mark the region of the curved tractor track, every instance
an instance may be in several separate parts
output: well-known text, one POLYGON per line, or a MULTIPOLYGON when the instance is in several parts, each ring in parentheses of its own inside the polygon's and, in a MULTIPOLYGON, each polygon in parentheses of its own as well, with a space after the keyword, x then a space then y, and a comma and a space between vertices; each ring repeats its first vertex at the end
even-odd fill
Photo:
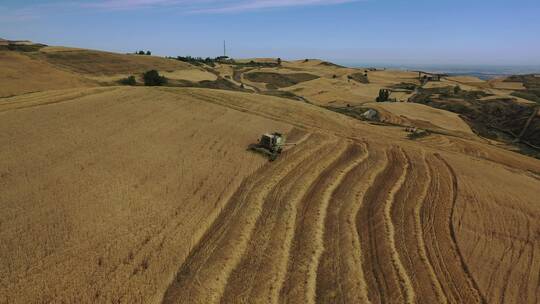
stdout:
POLYGON ((309 134, 297 147, 285 152, 279 160, 259 169, 238 188, 204 236, 191 251, 164 295, 163 303, 215 303, 485 303, 484 297, 469 270, 457 243, 452 221, 457 194, 457 178, 453 169, 441 155, 418 151, 411 151, 399 146, 386 146, 347 140, 320 134, 309 134))

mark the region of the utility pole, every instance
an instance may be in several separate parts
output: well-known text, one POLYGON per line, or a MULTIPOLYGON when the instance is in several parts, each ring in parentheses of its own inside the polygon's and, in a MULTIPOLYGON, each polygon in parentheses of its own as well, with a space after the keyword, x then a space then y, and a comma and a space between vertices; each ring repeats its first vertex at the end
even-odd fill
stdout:
POLYGON ((226 57, 227 56, 226 53, 226 42, 224 39, 223 44, 223 49, 224 55, 222 56, 226 57))

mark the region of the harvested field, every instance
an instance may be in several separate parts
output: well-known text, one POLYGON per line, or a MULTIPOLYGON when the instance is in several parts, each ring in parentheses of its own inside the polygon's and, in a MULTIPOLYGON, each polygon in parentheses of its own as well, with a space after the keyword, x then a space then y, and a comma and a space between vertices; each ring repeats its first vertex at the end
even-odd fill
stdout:
POLYGON ((377 84, 361 84, 351 80, 351 81, 339 79, 335 80, 326 78, 321 78, 283 89, 301 96, 319 105, 325 106, 326 105, 344 105, 348 104, 355 105, 362 105, 365 103, 376 101, 375 100, 381 87, 377 84))
POLYGON ((169 79, 176 80, 185 80, 197 82, 204 81, 213 81, 217 80, 217 76, 207 71, 198 69, 184 69, 170 72, 166 71, 162 71, 159 73, 169 79))
POLYGON ((292 127, 282 123, 193 99, 188 95, 178 98, 170 93, 140 88, 108 88, 100 91, 90 90, 76 96, 70 91, 51 94, 33 94, 34 104, 17 110, 9 104, 20 102, 18 98, 0 106, 0 128, 3 132, 0 138, 0 203, 3 211, 0 216, 0 302, 30 303, 58 299, 69 302, 111 302, 122 299, 127 302, 150 302, 164 292, 179 260, 183 259, 196 243, 197 239, 246 176, 266 162, 264 158, 245 151, 245 147, 268 129, 286 132, 292 127), (48 99, 56 103, 42 103, 48 99), (146 288, 138 290, 142 283, 146 288))
POLYGON ((177 60, 151 56, 141 55, 111 53, 107 52, 88 50, 74 49, 54 48, 50 49, 46 48, 43 51, 32 54, 33 57, 47 62, 57 67, 77 73, 95 75, 105 75, 142 73, 152 69, 171 71, 175 70, 192 69, 192 65, 177 60))
POLYGON ((521 90, 525 89, 522 82, 509 82, 505 81, 502 79, 495 79, 491 81, 489 81, 489 84, 492 88, 506 90, 521 90))
POLYGON ((539 297, 540 212, 540 161, 474 141, 435 135, 413 142, 404 139, 402 132, 393 128, 372 126, 309 104, 268 96, 205 89, 111 87, 107 88, 63 90, 6 98, 0 105, 0 205, 0 302, 13 303, 55 302, 188 303, 536 303, 539 297), (264 132, 275 130, 288 134, 289 141, 298 143, 273 163, 244 149, 264 132))
MULTIPOLYGON (((406 100, 409 95, 456 111, 473 104, 475 117, 521 134, 523 139, 537 139, 538 117, 530 103, 515 103, 507 98, 513 91, 495 89, 470 78, 454 78, 418 88, 417 73, 400 71, 368 71, 369 84, 359 83, 347 77, 364 69, 345 68, 318 60, 283 61, 281 67, 219 64, 214 70, 202 70, 176 60, 47 46, 36 53, 0 52, 0 107, 0 303, 520 303, 540 302, 540 160, 504 150, 475 135, 458 114, 413 103, 372 103, 381 88, 397 89, 391 96, 406 100), (291 144, 274 163, 246 149, 264 132, 282 132, 291 144), (119 77, 138 75, 148 69, 156 69, 170 78, 169 87, 134 87, 109 85, 119 77), (365 105, 377 109, 388 125, 367 123, 339 113, 362 113, 365 105), (393 124, 424 126, 442 131, 410 141, 402 127, 393 124)), ((528 90, 537 90, 534 77, 516 78, 528 90)), ((275 64, 275 58, 257 61, 275 64)))
POLYGON ((32 92, 55 89, 63 89, 75 87, 95 86, 96 83, 72 72, 62 70, 48 63, 41 61, 32 59, 25 55, 17 52, 7 51, 0 51, 0 97, 12 96, 32 92))
POLYGON ((460 118, 458 114, 430 107, 425 105, 412 103, 403 103, 373 103, 365 104, 364 106, 373 108, 381 111, 383 115, 382 119, 385 121, 396 124, 409 125, 420 127, 424 125, 430 124, 442 129, 459 132, 463 134, 473 134, 470 127, 460 118))

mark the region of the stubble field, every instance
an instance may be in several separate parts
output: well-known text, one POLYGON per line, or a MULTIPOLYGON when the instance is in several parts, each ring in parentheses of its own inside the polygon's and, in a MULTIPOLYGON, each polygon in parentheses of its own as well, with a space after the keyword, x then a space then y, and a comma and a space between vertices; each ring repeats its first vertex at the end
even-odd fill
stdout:
POLYGON ((50 91, 3 99, 0 105, 0 202, 0 303, 64 302, 141 303, 536 303, 540 298, 540 207, 538 203, 540 163, 536 160, 471 140, 435 135, 419 141, 408 141, 400 129, 369 125, 309 104, 268 96, 203 89, 109 87, 105 88, 50 91), (290 142, 297 142, 273 164, 245 149, 264 132, 276 130, 287 134, 290 142))

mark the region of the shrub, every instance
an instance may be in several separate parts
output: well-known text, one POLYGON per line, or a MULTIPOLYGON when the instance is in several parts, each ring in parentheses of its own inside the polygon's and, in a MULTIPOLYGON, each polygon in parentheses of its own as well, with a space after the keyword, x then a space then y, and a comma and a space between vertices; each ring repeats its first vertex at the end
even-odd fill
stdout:
POLYGON ((129 76, 129 77, 122 79, 119 82, 124 85, 128 85, 132 86, 136 85, 136 81, 135 76, 129 76))
POLYGON ((150 51, 146 51, 146 55, 151 55, 151 52, 150 51))
POLYGON ((464 114, 470 112, 470 109, 466 106, 462 104, 458 103, 449 103, 444 105, 440 108, 442 108, 448 111, 460 114, 464 114))
POLYGON ((386 89, 380 89, 379 94, 379 95, 376 100, 376 102, 384 102, 389 100, 390 95, 390 91, 386 89))
POLYGON ((277 58, 277 62, 278 66, 281 66, 282 62, 282 59, 281 58, 277 58))
POLYGON ((154 70, 146 71, 143 75, 145 86, 159 86, 163 85, 167 83, 167 79, 163 76, 159 75, 158 71, 154 70))
POLYGON ((136 53, 139 55, 145 55, 145 52, 141 50, 136 53))
POLYGON ((460 86, 455 86, 453 90, 455 95, 458 95, 461 91, 461 90, 460 86))

